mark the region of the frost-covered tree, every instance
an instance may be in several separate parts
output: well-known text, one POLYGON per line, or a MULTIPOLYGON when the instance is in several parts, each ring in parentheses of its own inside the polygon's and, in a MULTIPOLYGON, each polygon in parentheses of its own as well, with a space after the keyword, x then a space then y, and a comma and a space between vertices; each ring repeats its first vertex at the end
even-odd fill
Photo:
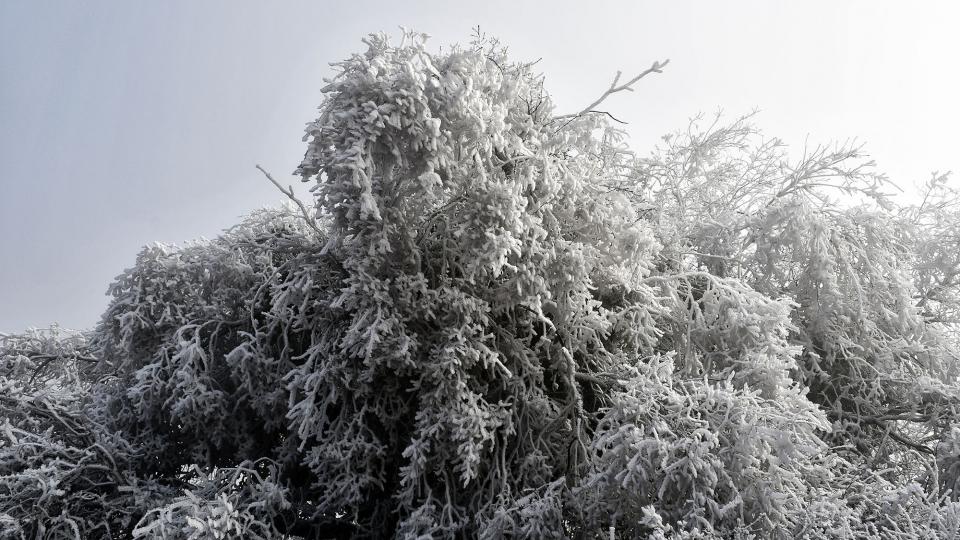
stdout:
POLYGON ((701 128, 697 120, 646 157, 636 157, 600 105, 605 98, 662 69, 664 62, 623 83, 619 76, 600 99, 575 114, 558 114, 533 64, 512 61, 500 44, 480 36, 467 46, 430 53, 421 34, 406 33, 399 45, 378 34, 366 39, 367 51, 340 62, 305 138, 308 150, 297 172, 314 186, 315 203, 256 212, 214 240, 147 247, 109 289, 113 299, 96 330, 81 335, 50 329, 0 339, 0 536, 15 538, 934 538, 960 535, 960 425, 957 421, 958 200, 946 176, 933 177, 919 206, 897 205, 882 192, 889 186, 855 147, 817 148, 792 161, 780 141, 764 139, 745 119, 701 128))

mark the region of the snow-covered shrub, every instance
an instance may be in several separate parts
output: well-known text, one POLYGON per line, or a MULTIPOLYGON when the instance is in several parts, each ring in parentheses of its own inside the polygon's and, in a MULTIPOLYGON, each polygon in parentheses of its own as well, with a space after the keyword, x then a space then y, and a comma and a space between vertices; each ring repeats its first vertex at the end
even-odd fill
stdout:
POLYGON ((657 356, 640 366, 635 376, 624 383, 624 389, 614 394, 614 403, 601 420, 591 445, 596 469, 578 489, 593 520, 602 524, 618 525, 626 533, 639 534, 649 528, 643 524, 646 510, 653 507, 660 519, 679 530, 696 530, 728 536, 738 530, 750 531, 762 537, 788 537, 804 521, 807 506, 824 495, 820 488, 829 484, 832 476, 821 454, 827 449, 817 434, 830 429, 825 416, 794 387, 782 388, 776 398, 764 397, 762 390, 735 386, 733 375, 715 383, 706 378, 679 378, 673 358, 657 356))
POLYGON ((112 303, 91 333, 36 332, 0 337, 0 534, 14 538, 446 538, 928 538, 957 536, 957 339, 956 196, 937 175, 920 207, 895 206, 881 191, 886 182, 864 163, 858 148, 819 148, 792 162, 778 141, 764 140, 744 119, 702 130, 695 125, 643 159, 633 155, 598 103, 639 81, 615 82, 599 101, 579 113, 557 114, 535 65, 511 61, 504 48, 487 38, 432 54, 420 34, 406 32, 400 45, 379 34, 366 39, 367 50, 336 65, 317 119, 306 127, 307 153, 296 172, 314 185, 315 215, 304 205, 255 212, 213 240, 147 247, 110 288, 112 303), (828 197, 834 187, 850 195, 841 203, 828 197))
POLYGON ((137 479, 131 472, 131 463, 141 457, 128 442, 104 429, 88 415, 90 380, 93 372, 91 352, 84 335, 52 329, 0 336, 0 537, 66 539, 89 538, 119 538, 129 533, 139 516, 168 493, 168 488, 147 478, 137 479))
POLYGON ((133 531, 133 538, 206 539, 222 539, 239 538, 265 540, 277 538, 294 528, 295 522, 284 522, 293 516, 288 491, 277 480, 277 469, 266 460, 255 462, 245 462, 229 469, 216 469, 209 473, 198 472, 191 486, 162 506, 152 509, 142 518, 133 531))

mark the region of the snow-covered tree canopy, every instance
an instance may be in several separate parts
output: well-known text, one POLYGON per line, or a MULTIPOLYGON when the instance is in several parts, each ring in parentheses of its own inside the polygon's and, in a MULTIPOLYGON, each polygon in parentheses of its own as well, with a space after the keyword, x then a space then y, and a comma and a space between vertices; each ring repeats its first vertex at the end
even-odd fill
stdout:
MULTIPOLYGON (((764 138, 745 117, 728 123, 695 121, 643 158, 633 153, 598 101, 576 114, 559 114, 533 64, 512 61, 497 43, 483 38, 433 54, 420 34, 407 33, 398 46, 379 34, 366 39, 367 51, 337 64, 316 120, 306 127, 307 152, 297 172, 315 187, 315 214, 305 206, 258 211, 214 240, 146 248, 109 288, 113 300, 96 329, 83 334, 54 329, 0 337, 0 538, 869 538, 902 539, 960 536, 960 399, 956 331, 960 316, 960 199, 945 176, 933 176, 917 205, 897 204, 884 193, 892 188, 855 147, 816 147, 794 160, 778 140, 764 138)), ((616 80, 609 93, 639 83, 616 80)))

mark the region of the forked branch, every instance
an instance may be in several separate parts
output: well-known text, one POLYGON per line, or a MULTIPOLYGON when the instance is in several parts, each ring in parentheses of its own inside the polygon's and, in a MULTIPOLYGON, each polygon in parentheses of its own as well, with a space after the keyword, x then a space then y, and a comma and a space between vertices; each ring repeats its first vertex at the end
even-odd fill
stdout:
POLYGON ((633 85, 646 76, 652 73, 662 73, 662 69, 669 64, 670 60, 667 59, 662 62, 656 60, 651 67, 624 83, 618 85, 622 76, 622 72, 618 70, 609 88, 597 99, 578 113, 558 116, 553 119, 556 120, 570 118, 560 129, 564 127, 574 119, 591 113, 606 114, 612 117, 609 112, 593 110, 611 95, 623 91, 633 91, 633 85))
POLYGON ((312 216, 302 201, 297 198, 291 186, 285 188, 268 172, 264 168, 258 164, 256 164, 256 168, 262 172, 270 182, 271 182, 285 195, 299 207, 303 218, 309 226, 322 236, 323 232, 316 223, 316 219, 312 216))

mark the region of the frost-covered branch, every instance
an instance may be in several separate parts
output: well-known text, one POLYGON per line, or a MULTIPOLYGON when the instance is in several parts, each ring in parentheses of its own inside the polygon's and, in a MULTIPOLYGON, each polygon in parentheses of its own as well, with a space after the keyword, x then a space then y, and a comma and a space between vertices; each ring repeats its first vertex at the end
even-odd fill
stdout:
POLYGON ((597 99, 578 113, 562 115, 553 117, 552 121, 566 119, 570 119, 559 128, 562 129, 568 125, 574 119, 592 113, 606 114, 619 123, 624 123, 616 118, 610 113, 605 111, 598 111, 594 109, 601 104, 611 95, 623 91, 633 91, 633 85, 643 78, 652 73, 662 73, 662 69, 668 65, 671 60, 667 59, 661 62, 656 60, 650 67, 624 83, 618 85, 623 73, 618 70, 608 89, 597 99))
POLYGON ((323 236, 325 232, 316 224, 316 219, 309 211, 301 200, 295 194, 291 185, 285 188, 269 173, 261 166, 257 163, 256 168, 262 172, 271 183, 272 183, 298 207, 305 222, 320 235, 323 236))

